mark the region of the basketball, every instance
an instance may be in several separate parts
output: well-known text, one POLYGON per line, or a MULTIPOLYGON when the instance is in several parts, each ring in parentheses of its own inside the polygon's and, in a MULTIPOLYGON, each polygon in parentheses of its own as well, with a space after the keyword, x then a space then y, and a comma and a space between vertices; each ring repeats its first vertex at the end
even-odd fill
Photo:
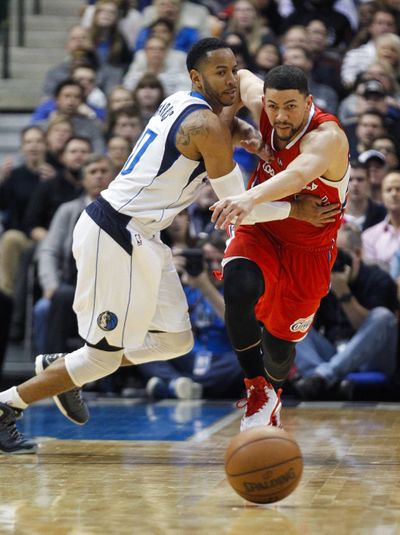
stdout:
POLYGON ((234 490, 242 497, 251 502, 264 504, 278 501, 286 497, 298 486, 303 470, 303 458, 299 447, 295 439, 287 432, 279 428, 268 426, 257 426, 235 435, 230 442, 225 454, 225 469, 228 481, 234 490))

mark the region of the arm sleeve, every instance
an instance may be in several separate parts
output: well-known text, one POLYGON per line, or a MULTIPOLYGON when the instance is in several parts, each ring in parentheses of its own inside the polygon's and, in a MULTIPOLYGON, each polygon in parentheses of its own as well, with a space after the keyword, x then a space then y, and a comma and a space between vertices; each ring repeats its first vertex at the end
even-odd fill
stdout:
MULTIPOLYGON (((264 202, 256 205, 248 216, 243 220, 242 224, 254 224, 260 222, 284 219, 290 216, 291 204, 288 202, 282 202, 276 201, 274 202, 264 202)), ((219 199, 223 199, 229 196, 235 195, 239 195, 245 191, 243 177, 238 165, 236 165, 233 170, 229 173, 221 177, 210 179, 211 186, 219 199)))

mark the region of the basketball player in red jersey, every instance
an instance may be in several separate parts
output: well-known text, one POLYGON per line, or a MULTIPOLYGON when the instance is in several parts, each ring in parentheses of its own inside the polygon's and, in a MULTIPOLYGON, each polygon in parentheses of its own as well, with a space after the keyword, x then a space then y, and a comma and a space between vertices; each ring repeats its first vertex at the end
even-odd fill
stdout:
POLYGON ((308 82, 303 70, 293 66, 284 65, 271 69, 264 82, 247 70, 239 71, 241 105, 245 105, 259 122, 263 142, 271 148, 269 161, 260 160, 246 192, 217 202, 213 207, 213 220, 218 228, 233 223, 236 230, 225 254, 224 265, 226 323, 230 338, 244 372, 248 399, 246 413, 242 419, 241 430, 263 424, 280 426, 280 389, 277 394, 273 386, 279 386, 286 378, 295 358, 295 344, 307 334, 321 299, 328 291, 332 266, 336 257, 336 235, 341 222, 341 212, 333 222, 321 227, 290 217, 284 220, 239 226, 244 217, 261 201, 292 200, 297 194, 306 193, 317 197, 322 205, 340 203, 344 208, 349 177, 348 141, 336 118, 316 108, 308 89, 308 82))

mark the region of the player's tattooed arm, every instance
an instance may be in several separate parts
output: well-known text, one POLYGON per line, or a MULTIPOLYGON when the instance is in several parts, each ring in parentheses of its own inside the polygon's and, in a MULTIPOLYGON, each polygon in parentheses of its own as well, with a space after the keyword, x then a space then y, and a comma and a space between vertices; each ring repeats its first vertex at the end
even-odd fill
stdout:
POLYGON ((210 117, 210 112, 203 110, 190 114, 188 118, 182 123, 177 133, 176 138, 176 142, 177 146, 181 146, 186 147, 190 145, 192 141, 196 141, 200 137, 206 137, 209 133, 209 127, 206 120, 210 117))

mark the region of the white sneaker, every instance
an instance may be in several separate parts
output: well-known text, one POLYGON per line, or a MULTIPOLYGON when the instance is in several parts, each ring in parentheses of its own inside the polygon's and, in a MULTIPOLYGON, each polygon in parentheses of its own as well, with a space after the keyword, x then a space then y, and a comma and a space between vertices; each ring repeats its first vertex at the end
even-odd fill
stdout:
POLYGON ((172 395, 178 399, 201 399, 202 395, 202 385, 193 381, 188 377, 179 377, 179 378, 172 380, 169 385, 169 389, 172 395))
POLYGON ((246 405, 246 412, 241 421, 240 431, 244 431, 253 427, 265 425, 270 426, 281 427, 280 414, 282 406, 280 398, 282 389, 279 389, 277 393, 270 384, 263 376, 259 376, 251 379, 245 378, 244 380, 246 387, 247 394, 246 405))

